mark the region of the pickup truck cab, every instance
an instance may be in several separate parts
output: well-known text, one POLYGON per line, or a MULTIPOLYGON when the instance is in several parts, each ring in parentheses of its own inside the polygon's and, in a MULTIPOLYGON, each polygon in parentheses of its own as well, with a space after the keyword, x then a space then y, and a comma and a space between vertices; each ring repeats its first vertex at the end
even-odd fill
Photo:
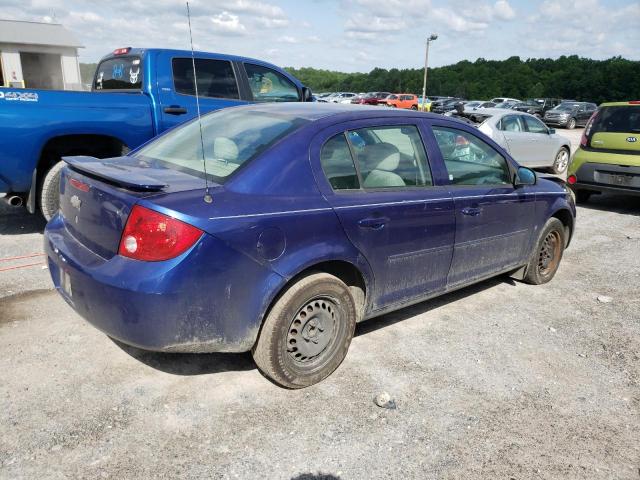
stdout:
POLYGON ((136 148, 161 133, 196 116, 198 109, 194 79, 194 62, 196 71, 199 106, 201 114, 218 109, 254 102, 294 102, 311 100, 311 92, 297 79, 278 67, 256 59, 195 51, 193 61, 191 51, 133 48, 119 48, 99 62, 90 92, 55 91, 0 88, 0 192, 11 205, 19 206, 25 204, 32 214, 38 207, 48 221, 58 210, 60 158, 69 155, 84 155, 100 158, 118 157, 136 148))

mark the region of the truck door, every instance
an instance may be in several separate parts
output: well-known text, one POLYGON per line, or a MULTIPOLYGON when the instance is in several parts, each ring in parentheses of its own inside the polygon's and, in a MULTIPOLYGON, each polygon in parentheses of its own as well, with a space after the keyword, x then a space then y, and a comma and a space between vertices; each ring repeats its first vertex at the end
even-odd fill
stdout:
MULTIPOLYGON (((170 69, 165 77, 158 75, 159 83, 160 120, 159 133, 193 118, 197 115, 196 96, 192 58, 188 56, 174 57, 170 59, 170 69)), ((197 81, 197 91, 201 115, 222 108, 247 103, 240 99, 240 88, 236 72, 233 64, 230 60, 206 58, 195 58, 195 66, 197 81)))

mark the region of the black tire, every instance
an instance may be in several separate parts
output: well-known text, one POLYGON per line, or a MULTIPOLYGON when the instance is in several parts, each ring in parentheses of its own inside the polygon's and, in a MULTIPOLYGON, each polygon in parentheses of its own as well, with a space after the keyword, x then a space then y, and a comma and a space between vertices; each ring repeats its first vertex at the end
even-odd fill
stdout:
POLYGON ((307 275, 292 285, 278 298, 265 319, 258 339, 252 351, 254 360, 263 374, 281 386, 294 389, 307 387, 319 382, 331 374, 344 360, 354 333, 357 317, 356 305, 347 285, 337 278, 327 273, 320 272, 307 275))
POLYGON ((412 110, 416 111, 418 110, 418 106, 416 105, 412 105, 411 108, 412 110))
POLYGON ((570 118, 567 123, 566 126, 566 128, 570 130, 575 128, 576 124, 576 119, 574 118, 570 118))
POLYGON ((575 191, 576 197, 576 201, 579 203, 584 203, 588 202, 592 194, 592 192, 585 190, 577 190, 579 191, 575 191))
POLYGON ((570 158, 570 152, 567 148, 563 147, 557 152, 554 162, 551 168, 551 172, 555 174, 559 174, 564 173, 567 169, 569 164, 570 158))
POLYGON ((48 170, 42 178, 41 185, 39 191, 39 200, 40 210, 45 219, 48 221, 56 214, 59 208, 60 180, 60 174, 61 170, 64 166, 64 162, 59 161, 48 170))
POLYGON ((558 268, 561 261, 566 243, 566 235, 564 226, 561 221, 556 218, 550 218, 546 223, 542 230, 533 252, 526 270, 524 281, 531 284, 539 285, 549 282, 554 276, 558 268))

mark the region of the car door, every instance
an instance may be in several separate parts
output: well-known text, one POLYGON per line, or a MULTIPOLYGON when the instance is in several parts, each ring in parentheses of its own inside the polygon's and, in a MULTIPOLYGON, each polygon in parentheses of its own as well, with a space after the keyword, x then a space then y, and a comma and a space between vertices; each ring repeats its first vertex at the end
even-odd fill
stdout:
POLYGON ((531 155, 531 159, 528 166, 533 167, 549 166, 553 164, 558 147, 556 141, 550 136, 548 127, 542 122, 533 116, 523 115, 522 119, 532 142, 531 155))
POLYGON ((196 116, 198 111, 198 103, 201 115, 216 109, 247 103, 241 99, 236 69, 231 61, 222 59, 200 58, 195 58, 195 67, 197 79, 198 102, 196 100, 196 92, 194 80, 194 63, 191 57, 173 57, 171 61, 171 79, 159 79, 161 85, 173 85, 173 88, 165 87, 160 89, 159 94, 161 131, 171 128, 196 116))
POLYGON ((371 303, 374 310, 420 297, 427 294, 444 290, 453 252, 455 222, 452 199, 446 186, 434 186, 433 177, 426 154, 418 121, 414 119, 395 119, 369 120, 343 124, 324 131, 312 142, 311 155, 319 187, 338 216, 347 236, 367 260, 374 274, 374 284, 371 303))
POLYGON ((514 171, 505 157, 494 147, 469 130, 434 124, 433 133, 448 174, 451 194, 454 199, 456 226, 454 253, 447 283, 449 289, 520 266, 526 262, 533 225, 535 196, 529 187, 514 187, 513 182, 514 171), (462 150, 459 145, 469 145, 462 150))
POLYGON ((530 135, 526 130, 522 116, 517 114, 504 115, 496 125, 503 134, 505 138, 509 152, 514 159, 522 165, 529 166, 535 162, 535 155, 532 151, 534 143, 530 135))

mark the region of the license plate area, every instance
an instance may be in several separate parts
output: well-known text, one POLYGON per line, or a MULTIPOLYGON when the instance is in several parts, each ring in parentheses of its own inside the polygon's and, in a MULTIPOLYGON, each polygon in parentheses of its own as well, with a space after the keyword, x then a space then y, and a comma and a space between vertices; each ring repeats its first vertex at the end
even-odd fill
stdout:
POLYGON ((599 183, 621 186, 625 186, 629 187, 634 186, 640 186, 640 176, 635 175, 631 174, 620 173, 602 172, 596 171, 594 176, 594 180, 599 183))
POLYGON ((71 298, 72 298, 72 291, 71 278, 68 272, 63 269, 60 269, 60 287, 64 294, 71 298))

